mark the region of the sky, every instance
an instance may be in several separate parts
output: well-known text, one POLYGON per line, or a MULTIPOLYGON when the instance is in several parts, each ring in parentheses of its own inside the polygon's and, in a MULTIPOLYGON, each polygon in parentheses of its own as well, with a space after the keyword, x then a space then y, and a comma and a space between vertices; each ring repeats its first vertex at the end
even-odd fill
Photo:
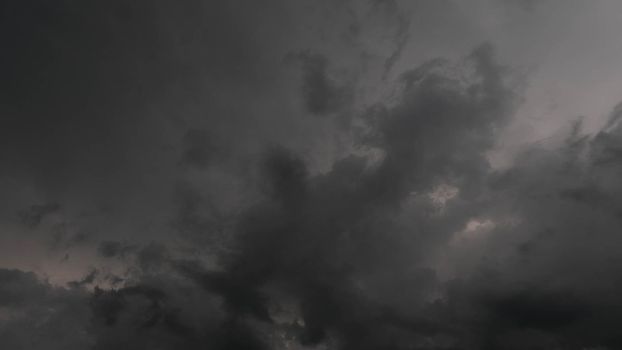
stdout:
POLYGON ((317 0, 59 1, 25 0, 0 3, 0 348, 12 350, 128 350, 133 349, 294 350, 406 350, 621 349, 622 287, 622 78, 621 2, 613 0, 317 0))

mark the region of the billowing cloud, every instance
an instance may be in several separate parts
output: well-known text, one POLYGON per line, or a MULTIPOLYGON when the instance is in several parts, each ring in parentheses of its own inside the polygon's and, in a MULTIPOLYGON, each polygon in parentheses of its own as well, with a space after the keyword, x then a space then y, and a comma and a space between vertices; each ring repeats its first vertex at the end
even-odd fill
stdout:
MULTIPOLYGON (((326 1, 210 2, 196 0, 181 5, 161 2, 24 2, 2 5, 1 37, 7 49, 0 59, 3 76, 0 113, 6 118, 0 131, 0 238, 0 349, 341 349, 621 349, 620 320, 622 192, 622 128, 619 105, 601 122, 569 114, 546 139, 529 143, 534 136, 523 130, 526 114, 539 110, 519 63, 521 43, 512 36, 530 21, 536 29, 557 2, 475 1, 469 5, 445 1, 326 1)), ((529 53, 538 56, 550 33, 543 31, 529 53)), ((561 11, 568 17, 580 7, 573 2, 561 11)))

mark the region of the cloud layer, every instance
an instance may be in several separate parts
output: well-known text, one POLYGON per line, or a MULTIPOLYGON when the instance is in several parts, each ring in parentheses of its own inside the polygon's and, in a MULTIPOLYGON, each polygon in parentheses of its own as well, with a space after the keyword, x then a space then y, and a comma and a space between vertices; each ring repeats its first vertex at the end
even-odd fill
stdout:
MULTIPOLYGON (((622 212, 622 128, 619 105, 595 131, 574 115, 546 140, 507 151, 502 168, 491 160, 508 139, 515 139, 527 103, 523 73, 500 59, 496 40, 463 48, 460 36, 469 34, 463 6, 450 1, 352 1, 186 2, 42 2, 34 0, 2 5, 1 34, 8 53, 0 58, 2 129, 0 202, 0 347, 10 349, 346 349, 622 349, 617 320, 622 317, 620 239, 622 212), (448 54, 449 58, 413 54, 412 48, 427 43, 429 52, 448 54), (454 26, 441 27, 432 18, 456 19, 454 26), (438 44, 422 33, 438 33, 438 44), (464 30, 446 41, 452 28, 464 30), (460 53, 451 56, 445 47, 455 47, 460 53)), ((499 20, 542 16, 551 2, 490 1, 487 5, 499 20)))

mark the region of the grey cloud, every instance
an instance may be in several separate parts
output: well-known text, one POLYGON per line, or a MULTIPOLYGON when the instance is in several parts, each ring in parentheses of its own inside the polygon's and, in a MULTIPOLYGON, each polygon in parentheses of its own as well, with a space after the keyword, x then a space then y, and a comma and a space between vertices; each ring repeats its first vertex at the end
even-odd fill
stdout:
POLYGON ((72 281, 68 282, 68 285, 73 288, 78 288, 89 285, 94 283, 100 272, 96 269, 92 269, 89 273, 80 280, 76 281, 72 281))
POLYGON ((122 257, 127 254, 134 251, 136 247, 129 245, 116 241, 102 241, 98 246, 98 254, 105 258, 122 257))
POLYGON ((302 68, 302 89, 303 99, 306 109, 311 113, 317 115, 325 115, 340 112, 350 104, 354 93, 352 86, 349 82, 341 82, 332 77, 329 72, 329 63, 327 58, 319 54, 306 52, 302 53, 289 55, 288 57, 300 61, 302 68))
POLYGON ((51 203, 47 204, 33 205, 26 209, 20 212, 19 215, 21 222, 30 227, 33 228, 37 227, 45 217, 56 212, 60 209, 60 205, 56 203, 51 203))
POLYGON ((2 269, 0 272, 0 280, 2 283, 2 291, 0 299, 3 306, 10 305, 22 305, 28 301, 29 299, 42 297, 47 291, 44 285, 40 285, 36 276, 32 273, 27 273, 17 270, 12 270, 2 269))
MULTIPOLYGON (((233 314, 246 314, 265 321, 268 302, 262 290, 273 285, 282 288, 298 302, 305 325, 299 340, 306 344, 318 344, 334 337, 343 349, 379 348, 405 348, 423 341, 431 326, 391 304, 402 300, 384 300, 382 293, 373 298, 365 292, 379 288, 379 274, 388 270, 400 275, 417 269, 417 259, 412 257, 418 237, 399 232, 395 216, 411 191, 429 188, 439 181, 457 181, 466 187, 481 182, 484 175, 476 164, 486 164, 483 153, 490 146, 494 125, 507 117, 506 92, 493 71, 489 48, 475 53, 473 59, 480 80, 465 88, 453 80, 434 73, 424 74, 420 82, 407 82, 402 98, 396 106, 388 108, 375 107, 374 111, 381 111, 377 118, 375 145, 385 152, 383 160, 370 169, 363 158, 346 158, 335 163, 331 172, 310 178, 303 162, 289 152, 277 149, 267 155, 264 174, 267 184, 267 203, 251 209, 240 228, 237 246, 226 264, 226 273, 191 273, 190 277, 208 290, 222 295, 233 314), (472 143, 471 132, 484 139, 479 143, 472 143), (430 146, 445 145, 441 149, 430 146), (469 168, 462 162, 467 159, 469 168)), ((424 274, 421 281, 414 280, 411 286, 413 295, 419 295, 420 283, 434 283, 435 279, 424 274)), ((383 283, 397 283, 393 280, 383 283)))
POLYGON ((2 5, 1 35, 7 49, 1 59, 3 112, 7 119, 0 131, 2 167, 0 193, 9 194, 0 235, 7 253, 20 248, 22 266, 46 266, 46 255, 59 252, 68 258, 45 280, 24 269, 0 269, 0 347, 11 349, 358 349, 616 349, 622 347, 617 324, 620 317, 622 188, 619 183, 622 128, 617 107, 606 124, 594 134, 585 133, 579 121, 551 144, 530 144, 504 169, 490 165, 490 151, 504 142, 502 130, 515 121, 523 93, 512 84, 512 69, 498 62, 493 44, 480 45, 463 58, 413 59, 408 44, 428 35, 430 54, 440 47, 463 45, 460 20, 459 10, 452 1, 412 3, 420 21, 411 20, 404 1, 304 3, 299 1, 154 3, 48 3, 28 1, 2 5), (61 286, 52 281, 74 262, 90 268, 61 286), (53 241, 53 250, 36 251, 37 243, 53 241), (284 55, 294 59, 300 71, 283 62, 284 55), (338 118, 306 118, 308 113, 338 118))
POLYGON ((16 270, 0 269, 0 299, 2 319, 0 321, 0 343, 7 348, 16 349, 81 349, 90 345, 85 326, 88 321, 88 314, 87 297, 83 291, 55 288, 46 283, 39 280, 34 274, 16 270))
POLYGON ((223 156, 217 147, 218 143, 213 140, 215 137, 205 130, 198 130, 194 129, 186 132, 183 139, 184 146, 182 158, 182 163, 201 168, 207 167, 212 163, 219 160, 223 156))

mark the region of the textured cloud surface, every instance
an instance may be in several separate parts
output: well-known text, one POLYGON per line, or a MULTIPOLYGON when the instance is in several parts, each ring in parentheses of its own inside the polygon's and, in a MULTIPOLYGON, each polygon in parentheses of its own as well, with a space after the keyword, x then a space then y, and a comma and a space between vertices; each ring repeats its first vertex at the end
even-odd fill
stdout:
POLYGON ((592 38, 617 38, 617 16, 622 6, 609 2, 485 0, 469 1, 266 1, 57 1, 27 0, 0 4, 1 71, 0 187, 0 349, 122 350, 127 349, 357 349, 621 349, 622 287, 622 107, 615 104, 622 93, 622 77, 616 80, 618 45, 594 44, 592 38))

